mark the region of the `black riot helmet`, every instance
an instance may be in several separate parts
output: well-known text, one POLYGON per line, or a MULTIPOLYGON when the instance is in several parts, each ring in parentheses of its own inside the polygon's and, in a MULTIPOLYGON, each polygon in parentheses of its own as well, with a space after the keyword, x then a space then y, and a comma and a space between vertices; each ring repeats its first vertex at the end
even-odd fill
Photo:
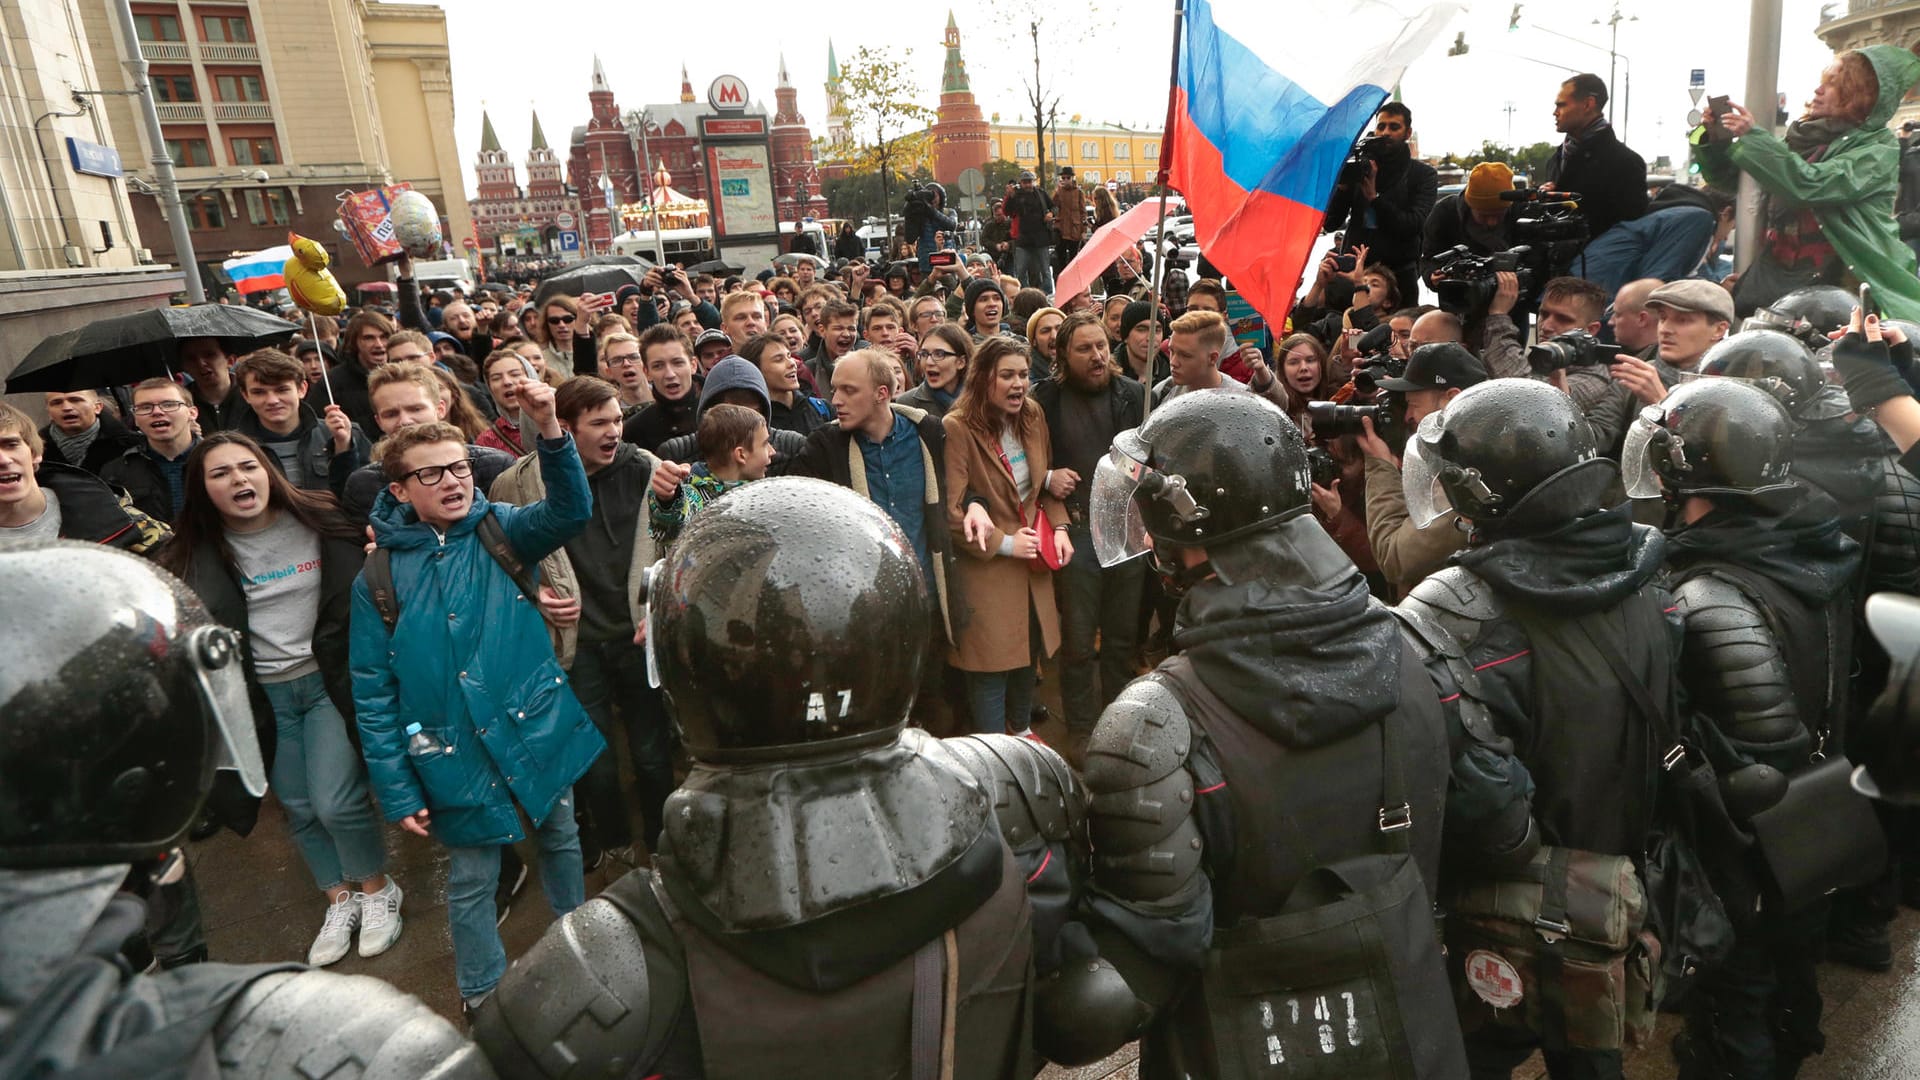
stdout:
POLYGON ((1847 289, 1832 285, 1813 285, 1791 291, 1770 304, 1758 309, 1742 325, 1742 329, 1774 329, 1797 337, 1812 350, 1826 343, 1828 332, 1847 326, 1858 301, 1847 289))
POLYGON ((649 573, 647 627, 649 656, 691 757, 712 762, 777 760, 889 740, 902 725, 916 690, 930 615, 928 585, 914 550, 901 530, 881 508, 844 487, 808 478, 775 478, 741 486, 693 517, 664 560, 649 573))
POLYGON ((177 579, 132 554, 94 544, 63 543, 0 550, 0 656, 0 819, 0 868, 104 866, 145 860, 175 844, 197 818, 217 768, 234 768, 251 794, 262 794, 267 786, 242 669, 242 641, 236 633, 214 623, 197 597, 177 579))
POLYGON ((1851 778, 1854 788, 1869 797, 1900 805, 1920 805, 1920 599, 1894 593, 1877 593, 1867 599, 1865 614, 1869 627, 1891 661, 1891 671, 1881 694, 1848 732, 1848 754, 1857 764, 1851 778))
POLYGON ((1598 510, 1616 474, 1612 462, 1599 456, 1593 433, 1578 407, 1566 394, 1544 383, 1516 378, 1482 382, 1461 392, 1441 410, 1428 414, 1410 441, 1403 473, 1409 513, 1417 527, 1426 527, 1450 509, 1472 522, 1477 533, 1515 534, 1542 531, 1598 510))
POLYGON ((1629 497, 1646 498, 1664 494, 1668 499, 1690 495, 1756 497, 1795 490, 1790 474, 1795 422, 1776 398, 1747 382, 1729 378, 1706 378, 1686 382, 1673 389, 1660 404, 1647 406, 1629 428, 1622 450, 1622 472, 1629 497))
POLYGON ((1814 419, 1807 414, 1822 403, 1822 393, 1827 384, 1818 362, 1804 342, 1796 335, 1768 329, 1748 329, 1728 337, 1713 345, 1702 358, 1698 370, 1701 375, 1743 379, 1766 391, 1780 401, 1797 420, 1814 419))
POLYGON ((1276 526, 1305 512, 1310 506, 1311 471, 1304 438, 1289 418, 1273 404, 1246 391, 1222 389, 1183 394, 1153 412, 1144 426, 1120 433, 1098 465, 1089 505, 1093 538, 1102 565, 1110 566, 1147 552, 1149 535, 1155 548, 1215 546, 1276 526))

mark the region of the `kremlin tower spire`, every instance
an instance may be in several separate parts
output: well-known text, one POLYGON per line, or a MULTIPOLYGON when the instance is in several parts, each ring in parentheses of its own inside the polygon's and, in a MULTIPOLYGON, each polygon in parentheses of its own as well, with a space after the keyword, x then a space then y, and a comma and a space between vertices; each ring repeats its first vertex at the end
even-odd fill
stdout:
POLYGON ((944 40, 946 53, 937 118, 931 130, 934 138, 934 178, 944 184, 953 184, 966 168, 984 168, 990 157, 990 135, 989 128, 971 90, 961 49, 959 28, 950 9, 944 40))
POLYGON ((680 103, 694 103, 695 99, 687 69, 683 61, 680 97, 680 103))

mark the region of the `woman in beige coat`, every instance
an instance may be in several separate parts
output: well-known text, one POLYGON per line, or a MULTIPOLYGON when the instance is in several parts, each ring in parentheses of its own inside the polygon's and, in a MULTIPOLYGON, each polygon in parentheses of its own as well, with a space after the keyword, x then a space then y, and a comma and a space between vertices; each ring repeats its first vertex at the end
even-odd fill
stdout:
POLYGON ((946 514, 955 549, 967 557, 956 559, 953 607, 954 637, 953 664, 966 673, 976 731, 1025 734, 1030 726, 1035 655, 1052 656, 1060 643, 1051 572, 1040 557, 1043 547, 1054 547, 1062 564, 1071 554, 1064 503, 1046 490, 1050 464, 1050 439, 1044 415, 1029 394, 1029 359, 1020 342, 992 337, 978 347, 955 408, 943 419, 946 436, 946 514))

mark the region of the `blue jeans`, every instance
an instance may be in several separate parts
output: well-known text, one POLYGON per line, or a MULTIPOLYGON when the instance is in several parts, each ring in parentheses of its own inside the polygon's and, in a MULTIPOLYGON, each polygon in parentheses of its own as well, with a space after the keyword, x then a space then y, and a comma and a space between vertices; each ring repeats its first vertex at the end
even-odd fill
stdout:
POLYGON ((1694 276, 1714 235, 1715 215, 1702 207, 1678 206, 1663 209, 1617 224, 1592 240, 1573 263, 1573 273, 1604 288, 1610 296, 1629 281, 1652 278, 1670 282, 1694 276))
MULTIPOLYGON (((498 931, 493 900, 500 871, 500 846, 448 846, 447 907, 459 990, 464 1000, 490 992, 505 974, 507 959, 498 931)), ((585 902, 584 872, 570 790, 560 798, 546 820, 535 827, 542 887, 556 916, 564 916, 585 902)))
POLYGON ((591 835, 603 849, 628 846, 632 841, 627 804, 621 788, 618 765, 614 757, 616 714, 624 721, 648 850, 655 851, 662 826, 665 800, 673 789, 673 733, 660 691, 647 685, 644 648, 622 638, 609 641, 579 644, 570 677, 575 694, 607 742, 609 750, 601 754, 579 785, 581 799, 590 819, 591 835))
POLYGON ((1056 590, 1063 594, 1060 666, 1063 703, 1069 728, 1091 731, 1103 711, 1135 675, 1133 664, 1137 637, 1137 618, 1144 586, 1146 559, 1133 559, 1112 568, 1101 568, 1088 529, 1072 527, 1073 558, 1055 577, 1056 590))
MULTIPOLYGON (((1016 243, 1013 247, 1013 273, 1020 281, 1023 287, 1037 288, 1051 295, 1053 288, 1053 277, 1051 265, 1051 250, 1049 246, 1032 246, 1016 243)), ((1024 332, 1024 327, 1018 327, 1019 332, 1024 332)))
POLYGON ((966 672, 967 687, 977 733, 998 734, 1025 732, 1030 728, 1034 685, 1034 668, 1030 665, 1011 670, 998 672, 966 672))
POLYGON ((372 804, 364 761, 349 741, 344 719, 328 696, 322 676, 316 672, 285 682, 261 684, 273 709, 277 734, 277 748, 269 780, 287 814, 292 837, 320 888, 325 891, 348 881, 359 882, 381 875, 385 865, 384 833, 372 804))

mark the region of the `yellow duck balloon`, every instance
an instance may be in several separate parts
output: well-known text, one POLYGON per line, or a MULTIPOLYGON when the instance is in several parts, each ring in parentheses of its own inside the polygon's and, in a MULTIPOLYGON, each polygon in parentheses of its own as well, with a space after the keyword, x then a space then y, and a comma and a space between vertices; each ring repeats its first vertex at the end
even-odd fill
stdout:
POLYGON ((286 262, 283 271, 284 282, 294 303, 303 310, 326 316, 337 315, 345 309, 348 300, 344 290, 328 269, 330 258, 320 244, 314 240, 289 232, 289 242, 295 255, 286 262))

